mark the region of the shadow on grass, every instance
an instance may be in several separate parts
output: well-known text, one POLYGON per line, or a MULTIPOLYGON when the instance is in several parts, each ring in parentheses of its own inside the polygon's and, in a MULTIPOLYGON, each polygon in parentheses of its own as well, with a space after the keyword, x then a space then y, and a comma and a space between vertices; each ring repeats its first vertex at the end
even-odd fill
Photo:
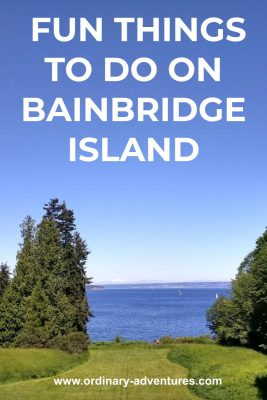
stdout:
POLYGON ((255 385, 257 388, 259 392, 259 399, 263 400, 267 400, 267 375, 265 376, 258 376, 255 381, 255 385))

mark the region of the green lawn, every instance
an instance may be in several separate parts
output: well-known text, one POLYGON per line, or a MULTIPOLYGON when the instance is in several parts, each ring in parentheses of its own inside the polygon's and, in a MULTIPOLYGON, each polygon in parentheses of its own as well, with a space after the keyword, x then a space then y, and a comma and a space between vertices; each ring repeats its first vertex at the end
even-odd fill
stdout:
POLYGON ((86 361, 88 357, 85 355, 71 355, 63 351, 51 349, 15 349, 17 348, 6 349, 0 348, 0 383, 3 383, 28 379, 39 378, 54 375, 60 371, 65 371, 81 363, 86 361))
MULTIPOLYGON (((142 344, 113 344, 111 345, 91 346, 89 358, 79 365, 67 371, 58 373, 56 377, 69 378, 90 378, 102 376, 117 378, 165 377, 180 378, 189 376, 196 378, 215 377, 223 379, 223 385, 218 387, 186 386, 136 386, 130 385, 127 389, 120 386, 56 386, 52 377, 0 384, 0 399, 9 400, 59 400, 195 400, 203 399, 218 400, 252 400, 267 399, 266 393, 267 357, 251 350, 239 348, 230 348, 207 344, 203 345, 193 344, 185 344, 165 347, 142 344), (257 376, 261 376, 256 383, 257 376), (261 388, 261 398, 259 394, 261 388)), ((54 350, 27 350, 12 349, 8 350, 1 350, 0 364, 5 363, 9 371, 9 376, 12 376, 12 370, 16 370, 17 374, 13 373, 13 379, 27 378, 19 373, 19 369, 32 371, 43 368, 43 374, 52 372, 48 367, 50 361, 58 359, 58 365, 60 369, 60 360, 56 357, 74 357, 54 350), (7 361, 8 351, 12 357, 7 361)), ((0 380, 4 381, 2 375, 5 368, 0 369, 0 380)), ((65 367, 61 363, 61 368, 65 367)))
POLYGON ((196 394, 203 399, 214 400, 252 400, 267 399, 267 356, 252 350, 238 347, 224 347, 216 345, 205 345, 194 344, 190 345, 178 345, 169 353, 168 358, 178 364, 186 367, 189 372, 189 376, 197 379, 201 377, 208 378, 217 377, 221 378, 223 382, 223 386, 195 386, 191 387, 196 394))
MULTIPOLYGON (((132 400, 197 400, 199 398, 189 391, 187 387, 179 387, 139 386, 124 388, 120 387, 96 386, 55 386, 52 378, 35 380, 13 383, 0 386, 0 398, 7 400, 50 400, 121 400, 125 399, 132 400)), ((185 377, 187 373, 186 369, 182 366, 176 365, 167 360, 167 355, 170 349, 146 348, 148 349, 129 346, 123 347, 99 349, 90 350, 90 357, 88 362, 73 369, 71 371, 59 374, 60 377, 84 378, 101 376, 112 377, 128 377, 132 378, 145 376, 152 377, 185 377)))

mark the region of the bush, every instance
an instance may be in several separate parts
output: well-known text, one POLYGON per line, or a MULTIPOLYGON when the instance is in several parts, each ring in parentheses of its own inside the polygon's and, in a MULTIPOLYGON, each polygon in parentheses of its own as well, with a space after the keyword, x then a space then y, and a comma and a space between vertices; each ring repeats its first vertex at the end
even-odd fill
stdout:
POLYGON ((116 335, 114 339, 115 344, 116 343, 120 343, 125 342, 125 339, 122 337, 118 335, 116 335))
POLYGON ((15 344, 16 347, 29 348, 43 348, 47 347, 47 344, 49 340, 49 334, 46 330, 41 327, 32 327, 24 331, 22 330, 18 335, 16 339, 15 344))
POLYGON ((203 336, 191 337, 186 336, 184 337, 180 337, 174 338, 170 336, 165 336, 160 338, 159 341, 160 344, 177 344, 192 343, 205 344, 209 344, 214 343, 214 341, 210 336, 206 335, 201 335, 203 336))
POLYGON ((202 336, 192 337, 178 337, 175 339, 175 343, 180 344, 185 343, 189 343, 206 344, 213 344, 214 342, 214 340, 208 335, 200 335, 202 336))
POLYGON ((81 332, 72 332, 68 334, 63 336, 58 336, 51 341, 50 347, 54 347, 68 352, 72 354, 77 354, 81 353, 86 352, 88 348, 89 340, 87 335, 81 332))
POLYGON ((159 339, 159 344, 175 344, 175 338, 174 338, 170 336, 164 336, 159 339))

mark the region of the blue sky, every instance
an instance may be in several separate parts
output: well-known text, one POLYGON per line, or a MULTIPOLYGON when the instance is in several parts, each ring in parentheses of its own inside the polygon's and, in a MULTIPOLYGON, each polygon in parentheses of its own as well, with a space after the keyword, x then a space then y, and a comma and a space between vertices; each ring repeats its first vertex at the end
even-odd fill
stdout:
POLYGON ((0 156, 1 189, 0 206, 1 229, 0 234, 0 259, 14 266, 19 236, 19 224, 28 213, 38 220, 42 212, 42 204, 52 197, 58 197, 75 210, 78 228, 92 251, 88 261, 88 274, 98 281, 117 281, 162 280, 166 281, 201 280, 225 280, 233 278, 237 267, 243 258, 253 247, 256 239, 267 226, 266 95, 266 2, 262 0, 229 2, 205 0, 123 1, 48 0, 44 2, 2 0, 0 6, 1 17, 0 36, 1 59, 0 72, 1 87, 0 156), (246 98, 246 123, 209 123, 197 118, 189 123, 102 123, 96 120, 91 123, 66 123, 59 120, 52 123, 26 123, 22 121, 22 97, 40 97, 50 104, 54 97, 63 97, 69 105, 73 97, 149 97, 191 97, 197 101, 210 96, 246 98), (212 43, 201 40, 195 44, 187 40, 180 43, 154 43, 149 39, 137 44, 131 36, 129 43, 121 43, 112 23, 114 17, 120 16, 144 17, 148 24, 152 17, 180 17, 186 20, 195 16, 202 20, 214 15, 224 20, 236 16, 246 18, 247 39, 241 43, 222 42, 212 43), (68 160, 68 138, 72 136, 110 137, 114 150, 121 148, 129 137, 136 137, 143 143, 149 135, 157 139, 164 137, 191 137, 198 141, 201 150, 198 158, 190 163, 142 163, 132 160, 125 163, 81 163, 71 164, 68 160), (31 43, 31 22, 33 17, 59 17, 63 20, 70 17, 104 18, 104 43, 74 41, 60 44, 51 35, 43 36, 39 43, 31 43), (105 83, 103 77, 103 57, 121 57, 129 61, 142 56, 154 58, 159 68, 158 78, 145 84, 137 82, 130 78, 120 83, 105 83), (168 64, 174 57, 187 57, 192 59, 222 57, 222 82, 207 81, 199 84, 195 79, 183 84, 172 81, 165 71, 168 64), (50 82, 49 69, 43 62, 44 57, 63 57, 67 59, 80 56, 93 60, 94 70, 93 78, 81 84, 63 78, 57 83, 50 82))

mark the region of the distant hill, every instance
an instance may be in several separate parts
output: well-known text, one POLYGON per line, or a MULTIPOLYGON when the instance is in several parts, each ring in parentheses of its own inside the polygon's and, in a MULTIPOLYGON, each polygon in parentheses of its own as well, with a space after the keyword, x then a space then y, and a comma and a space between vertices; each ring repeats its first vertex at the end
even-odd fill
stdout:
POLYGON ((86 288, 89 290, 103 290, 104 288, 104 286, 100 285, 96 285, 88 284, 90 285, 86 285, 86 288))
POLYGON ((173 288, 182 289, 202 289, 213 288, 230 289, 230 282, 173 282, 171 283, 153 283, 119 284, 113 284, 93 285, 89 285, 86 287, 90 290, 111 289, 169 289, 173 288))

